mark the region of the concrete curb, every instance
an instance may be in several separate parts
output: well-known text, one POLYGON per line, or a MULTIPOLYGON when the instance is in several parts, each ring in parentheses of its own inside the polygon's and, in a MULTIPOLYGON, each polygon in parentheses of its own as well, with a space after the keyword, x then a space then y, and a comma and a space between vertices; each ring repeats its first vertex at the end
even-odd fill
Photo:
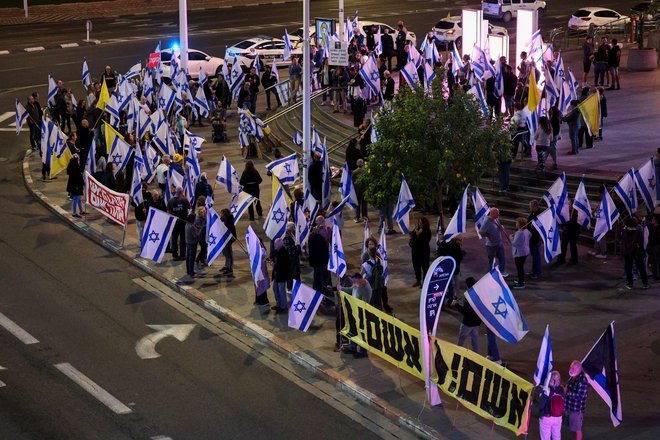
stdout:
POLYGON ((401 427, 421 438, 428 439, 441 438, 440 433, 400 410, 393 407, 376 395, 361 387, 345 376, 335 371, 329 366, 315 359, 297 347, 229 309, 222 306, 195 288, 178 284, 176 279, 169 279, 161 273, 145 264, 144 260, 123 249, 120 243, 107 237, 88 226, 85 222, 72 218, 69 213, 58 205, 51 203, 46 195, 33 187, 34 183, 31 173, 29 161, 33 153, 32 149, 28 149, 23 159, 22 168, 24 183, 29 192, 46 208, 57 215, 67 224, 93 241, 116 254, 204 309, 226 322, 240 329, 258 341, 268 346, 287 357, 316 376, 333 385, 339 390, 377 411, 401 427))
POLYGON ((103 42, 100 40, 88 40, 90 41, 82 40, 84 41, 77 42, 63 43, 44 46, 37 46, 24 48, 5 50, 0 50, 0 55, 6 55, 20 53, 25 53, 40 52, 45 50, 60 49, 94 45, 98 45, 103 42))

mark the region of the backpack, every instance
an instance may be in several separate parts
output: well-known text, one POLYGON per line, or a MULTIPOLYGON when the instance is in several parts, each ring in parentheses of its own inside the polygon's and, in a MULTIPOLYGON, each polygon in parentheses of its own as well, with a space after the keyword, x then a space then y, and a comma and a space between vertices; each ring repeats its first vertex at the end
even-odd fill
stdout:
POLYGON ((554 393, 554 391, 551 391, 550 396, 549 412, 549 416, 554 417, 560 417, 564 415, 565 409, 565 399, 562 394, 554 393))
POLYGON ((383 275, 384 271, 383 267, 377 259, 376 264, 370 260, 368 260, 365 262, 371 266, 371 275, 367 279, 372 289, 372 290, 376 290, 384 288, 384 277, 383 275))

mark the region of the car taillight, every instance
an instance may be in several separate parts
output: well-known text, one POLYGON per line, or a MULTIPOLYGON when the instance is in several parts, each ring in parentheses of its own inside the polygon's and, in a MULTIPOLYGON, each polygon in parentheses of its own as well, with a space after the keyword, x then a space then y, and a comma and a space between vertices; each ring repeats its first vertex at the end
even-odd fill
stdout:
POLYGON ((582 20, 584 21, 588 21, 592 18, 590 17, 582 17, 582 20))
POLYGON ((447 34, 452 35, 456 32, 455 31, 454 29, 447 31, 447 34))

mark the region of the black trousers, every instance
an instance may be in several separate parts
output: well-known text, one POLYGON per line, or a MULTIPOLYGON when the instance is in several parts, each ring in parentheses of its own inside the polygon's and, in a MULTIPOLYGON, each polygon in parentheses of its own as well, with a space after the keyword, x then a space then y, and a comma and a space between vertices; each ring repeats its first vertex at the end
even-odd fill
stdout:
POLYGON ((524 266, 527 256, 522 256, 520 257, 514 257, 515 267, 516 265, 518 279, 518 283, 524 285, 525 283, 525 271, 524 266))
POLYGON ((562 263, 566 261, 567 250, 569 245, 571 254, 570 262, 574 264, 578 262, 577 239, 577 235, 569 234, 563 233, 561 239, 561 253, 557 261, 562 263))
POLYGON ((251 204, 248 208, 248 213, 250 221, 254 220, 254 211, 253 207, 256 203, 256 208, 257 216, 261 217, 263 213, 262 211, 262 207, 258 198, 255 203, 251 204))
POLYGON ((648 279, 646 269, 646 265, 645 260, 643 255, 631 254, 624 254, 624 266, 628 285, 631 286, 633 285, 633 263, 637 266, 643 285, 648 285, 648 279))
POLYGON ((421 282, 423 278, 428 270, 429 266, 430 254, 430 248, 429 250, 417 251, 412 251, 412 262, 416 280, 421 282))
POLYGON ((177 220, 175 224, 172 232, 171 241, 171 246, 172 254, 174 258, 185 257, 186 253, 185 232, 185 222, 182 220, 177 220))
POLYGON ((584 139, 586 138, 586 148, 592 148, 593 146, 593 136, 590 135, 586 126, 582 126, 579 130, 578 135, 578 148, 582 148, 584 139))

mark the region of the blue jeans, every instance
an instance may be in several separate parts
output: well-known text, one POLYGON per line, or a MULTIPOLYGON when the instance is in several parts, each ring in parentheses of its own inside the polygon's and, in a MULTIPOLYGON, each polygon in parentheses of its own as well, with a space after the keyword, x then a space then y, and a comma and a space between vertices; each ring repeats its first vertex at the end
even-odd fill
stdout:
POLYGON ((386 205, 388 206, 379 209, 379 232, 384 227, 385 219, 387 222, 387 230, 393 230, 393 207, 390 205, 386 205))
POLYGON ((463 346, 464 343, 467 336, 470 336, 471 340, 472 348, 475 353, 479 352, 478 346, 479 344, 479 326, 471 327, 465 325, 461 323, 459 330, 458 346, 463 346))
POLYGON ((541 258, 540 243, 535 244, 530 244, 530 253, 532 257, 532 273, 537 276, 541 276, 542 272, 541 265, 542 265, 541 258))
POLYGON ((607 67, 605 63, 596 63, 594 67, 594 71, 595 77, 594 85, 604 86, 602 85, 604 85, 606 69, 607 67))
POLYGON ((367 352, 367 350, 366 349, 362 347, 357 345, 355 342, 351 341, 349 344, 349 350, 353 350, 358 352, 356 353, 362 353, 366 354, 367 352))
POLYGON ((488 350, 488 354, 492 361, 496 361, 500 360, 500 356, 497 344, 497 337, 488 327, 487 329, 488 350))
POLYGON ((488 267, 487 271, 492 270, 493 262, 496 258, 501 273, 506 273, 506 261, 505 252, 502 244, 495 246, 486 246, 486 251, 488 259, 488 267))
POLYGON ((225 259, 225 266, 229 271, 233 270, 233 254, 232 243, 229 243, 223 248, 222 253, 225 259))
POLYGON ((82 196, 80 195, 73 195, 72 198, 72 208, 73 214, 81 213, 83 211, 82 204, 82 196))
POLYGON ((194 269, 196 254, 197 243, 192 244, 186 244, 186 271, 189 276, 193 276, 195 274, 194 269))
POLYGON ((287 299, 286 282, 273 282, 273 289, 276 303, 276 307, 283 309, 287 309, 287 299))
POLYGON ((569 135, 571 142, 572 153, 578 154, 579 143, 579 139, 578 135, 579 131, 576 129, 569 129, 569 135))

